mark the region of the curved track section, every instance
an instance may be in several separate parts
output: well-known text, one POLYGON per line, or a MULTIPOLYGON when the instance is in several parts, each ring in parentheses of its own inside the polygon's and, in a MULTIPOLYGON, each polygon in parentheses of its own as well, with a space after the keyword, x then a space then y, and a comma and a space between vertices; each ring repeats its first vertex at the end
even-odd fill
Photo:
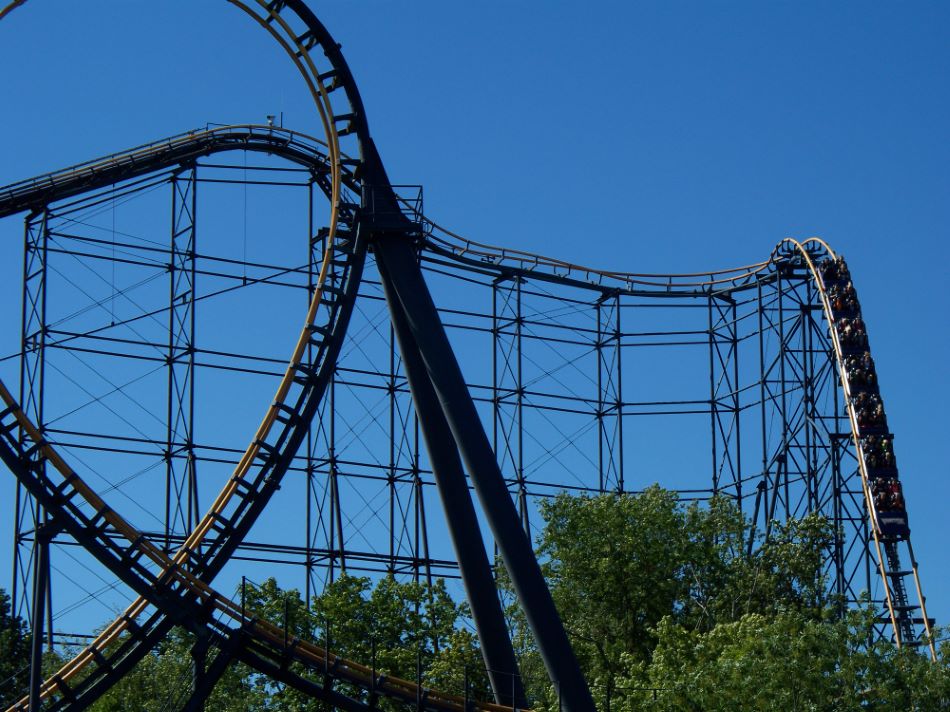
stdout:
MULTIPOLYGON (((332 680, 353 684, 369 693, 417 705, 420 710, 459 711, 467 709, 464 698, 418 687, 415 683, 394 677, 378 675, 370 668, 341 658, 316 645, 297 640, 278 627, 248 615, 241 606, 218 593, 190 571, 188 566, 173 560, 128 523, 76 474, 26 417, 4 385, 0 384, 0 398, 6 406, 0 414, 0 456, 21 482, 44 506, 56 523, 76 539, 117 576, 149 602, 165 611, 170 619, 199 635, 209 635, 222 649, 237 635, 247 636, 246 650, 236 651, 238 657, 268 669, 267 660, 281 668, 291 661, 323 674, 325 678, 320 684, 309 682, 310 691, 342 709, 361 709, 365 706, 332 690, 332 680), (24 449, 18 436, 22 430, 30 446, 24 449), (123 543, 109 535, 110 530, 118 533, 123 543), (238 624, 236 630, 226 623, 238 624)), ((75 702, 78 697, 69 682, 79 669, 55 675, 50 682, 58 694, 75 702)), ((494 704, 470 703, 467 708, 497 712, 508 708, 494 704)), ((11 709, 25 709, 22 702, 11 709)), ((291 681, 305 688, 301 681, 291 681)))
MULTIPOLYGON (((328 150, 330 212, 326 251, 305 323, 275 397, 227 485, 176 555, 173 564, 186 567, 210 581, 249 529, 278 485, 302 440, 329 381, 356 296, 367 244, 358 238, 359 202, 345 200, 342 173, 347 167, 379 190, 385 203, 392 192, 371 139, 360 95, 338 44, 302 0, 256 1, 229 0, 272 36, 294 64, 308 88, 322 123, 328 150), (341 140, 351 144, 348 154, 359 158, 344 158, 341 140)), ((103 639, 115 640, 130 628, 132 622, 148 608, 143 597, 137 601, 90 646, 101 659, 103 639)), ((126 651, 126 662, 140 658, 171 624, 158 613, 149 621, 156 624, 149 633, 134 633, 139 642, 126 651)), ((56 187, 39 182, 12 190, 11 201, 29 205, 31 196, 42 202, 56 187)), ((75 168, 63 182, 77 192, 90 187, 88 170, 95 167, 75 168)), ((108 160, 116 176, 133 170, 131 164, 108 160)), ((0 20, 25 1, 14 0, 0 11, 0 20)), ((108 665, 99 665, 104 681, 118 679, 108 665)), ((92 654, 83 656, 82 667, 98 657, 92 654)), ((147 146, 140 152, 155 158, 147 146)))
POLYGON ((889 429, 861 307, 846 263, 823 240, 813 238, 800 242, 789 238, 779 243, 768 260, 734 269, 687 274, 648 274, 600 270, 541 255, 471 241, 426 220, 426 252, 437 259, 459 262, 470 268, 506 276, 530 277, 538 280, 643 294, 692 295, 705 292, 729 294, 754 286, 754 280, 787 264, 807 268, 818 290, 847 411, 877 563, 886 606, 884 622, 890 625, 897 647, 927 645, 933 660, 937 657, 911 542, 907 513, 893 447, 893 434, 889 429), (917 603, 912 603, 905 580, 910 578, 917 603), (901 563, 905 558, 911 565, 906 570, 901 563))
POLYGON ((508 275, 525 277, 562 284, 632 293, 703 294, 710 290, 729 291, 750 285, 756 276, 769 269, 773 263, 774 254, 769 260, 737 268, 698 273, 667 274, 612 271, 577 264, 535 253, 477 242, 461 236, 426 218, 424 222, 426 236, 425 249, 430 254, 474 268, 488 270, 508 275))
POLYGON ((844 394, 873 537, 878 566, 882 581, 889 620, 897 646, 927 644, 932 659, 936 661, 936 652, 919 578, 918 567, 910 540, 910 530, 893 448, 893 434, 889 429, 876 371, 860 306, 847 264, 824 241, 812 239, 803 243, 787 239, 779 247, 791 248, 790 257, 804 261, 818 287, 835 354, 841 386, 844 394), (911 605, 904 580, 907 576, 913 579, 917 603, 911 605), (906 546, 910 569, 902 570, 900 548, 906 546), (922 626, 925 636, 923 642, 916 633, 917 626, 922 626))
MULTIPOLYGON (((350 192, 359 187, 349 170, 339 172, 343 191, 334 239, 323 259, 320 277, 300 336, 274 400, 228 483, 175 557, 175 564, 185 566, 204 581, 211 581, 237 547, 278 487, 309 427, 310 422, 331 377, 353 307, 367 247, 358 237, 358 210, 350 192)), ((239 149, 272 153, 310 169, 329 198, 333 195, 332 166, 324 144, 308 136, 271 127, 235 126, 191 132, 10 186, 0 196, 0 216, 26 210, 40 211, 52 202, 101 188, 119 180, 129 180, 218 152, 239 149)), ((127 638, 132 623, 147 613, 147 601, 139 598, 80 655, 85 664, 70 663, 61 674, 73 677, 91 661, 108 660, 108 664, 97 665, 97 673, 84 676, 84 689, 115 679, 115 669, 127 670, 150 649, 174 623, 157 612, 136 624, 136 632, 127 638), (122 646, 113 645, 123 635, 122 646)), ((84 703, 82 691, 76 690, 72 696, 84 703)))
MULTIPOLYGON (((43 698, 57 707, 83 707, 141 658, 172 625, 182 625, 261 669, 343 709, 366 710, 365 704, 332 691, 332 680, 342 680, 368 692, 434 710, 463 710, 467 702, 457 697, 424 690, 405 680, 381 679, 367 667, 340 659, 317 646, 291 639, 280 629, 255 620, 208 585, 236 548, 279 485, 310 424, 332 373, 355 300, 367 247, 361 226, 385 232, 389 215, 405 221, 369 134, 363 104, 339 47, 302 0, 229 0, 272 36, 295 65, 309 89, 326 135, 325 154, 315 140, 287 131, 244 126, 199 131, 9 187, 0 196, 0 216, 25 210, 42 211, 53 202, 217 151, 238 148, 278 153, 311 168, 330 201, 329 236, 318 282, 302 330, 275 397, 228 483, 174 557, 167 555, 126 522, 78 477, 29 421, 4 387, 0 391, 5 406, 0 421, 0 455, 24 486, 42 503, 56 522, 142 597, 43 687, 43 698), (324 674, 323 685, 291 674, 286 665, 292 661, 324 674), (114 532, 126 540, 123 546, 110 534, 114 532)), ((787 260, 805 262, 818 287, 845 398, 891 624, 897 644, 916 645, 915 625, 930 631, 912 550, 893 449, 860 308, 845 264, 821 241, 785 241, 768 261, 737 269, 685 275, 633 274, 590 269, 557 260, 468 241, 429 222, 424 246, 430 254, 472 267, 606 289, 668 294, 726 293, 750 286, 759 274, 787 260), (909 605, 904 579, 912 575, 920 605, 909 605), (912 570, 900 571, 900 546, 906 546, 912 570)), ((0 11, 0 20, 25 1, 16 0, 0 11)), ((482 703, 478 709, 506 709, 482 703)))
MULTIPOLYGON (((332 166, 327 143, 307 135, 277 127, 253 125, 235 125, 194 130, 104 157, 15 183, 0 189, 0 219, 23 211, 40 212, 52 203, 123 181, 131 180, 162 169, 192 162, 198 158, 229 150, 244 150, 275 154, 312 171, 327 197, 331 196, 332 166)), ((342 186, 358 196, 360 188, 351 170, 345 166, 340 175, 342 186)), ((342 215, 342 225, 350 227, 355 219, 350 209, 342 215)))

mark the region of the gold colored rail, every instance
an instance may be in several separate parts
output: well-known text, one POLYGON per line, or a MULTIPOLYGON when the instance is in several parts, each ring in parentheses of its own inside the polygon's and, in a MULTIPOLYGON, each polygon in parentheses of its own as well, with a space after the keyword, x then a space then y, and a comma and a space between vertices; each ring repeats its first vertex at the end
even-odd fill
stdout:
MULTIPOLYGON (((304 79, 318 112, 326 136, 331 174, 329 233, 315 291, 307 312, 305 322, 275 396, 253 438, 240 459, 231 477, 212 504, 208 512, 198 524, 172 559, 154 559, 161 552, 149 543, 147 552, 152 560, 164 567, 163 575, 177 571, 199 547, 211 529, 217 515, 221 514, 234 496, 260 450, 260 443, 266 440, 292 386, 295 374, 305 354, 322 298, 333 252, 339 218, 342 164, 339 139, 328 91, 309 53, 309 49, 300 42, 277 8, 261 0, 255 0, 263 18, 250 5, 238 0, 227 0, 249 15, 281 45, 304 79), (277 28, 283 29, 290 38, 282 37, 277 28)), ((138 598, 117 618, 82 652, 63 666, 57 675, 66 679, 72 677, 95 657, 91 651, 102 651, 104 645, 117 639, 148 606, 147 600, 138 598)), ((26 0, 15 0, 0 11, 0 21, 16 8, 24 4, 26 0)), ((43 685, 42 700, 50 694, 50 685, 43 685)), ((101 502, 90 489, 83 496, 89 495, 93 501, 101 502)), ((56 454, 52 453, 50 459, 65 466, 56 454)), ((85 170, 94 170, 99 164, 84 165, 85 170)), ((123 525, 120 521, 117 528, 124 536, 123 525)))
MULTIPOLYGON (((418 699, 417 695, 424 693, 426 700, 438 703, 442 709, 465 712, 465 697, 420 687, 414 682, 388 675, 384 679, 374 678, 372 668, 340 657, 315 644, 292 637, 277 625, 249 616, 239 604, 224 596, 183 568, 110 507, 66 462, 29 419, 1 380, 0 398, 10 411, 23 431, 68 485, 131 545, 158 566, 162 572, 156 575, 157 585, 173 591, 184 591, 194 596, 198 605, 224 615, 239 624, 240 628, 253 634, 260 640, 266 640, 283 653, 295 655, 313 665, 330 665, 334 671, 334 676, 365 688, 373 687, 381 694, 408 700, 418 699)), ((58 684, 67 683, 82 670, 82 665, 65 668, 43 687, 47 696, 57 689, 58 684)), ((487 712, 510 712, 511 708, 491 703, 469 701, 470 708, 487 712)), ((111 636, 108 642, 98 640, 83 653, 100 656, 107 652, 105 645, 116 640, 111 636)), ((10 710, 23 710, 29 699, 22 699, 10 710)))
MULTIPOLYGON (((800 242, 787 237, 779 246, 787 244, 800 252, 809 269, 821 295, 823 310, 829 329, 835 355, 839 378, 845 400, 867 508, 874 540, 879 572, 883 582, 886 602, 896 644, 899 649, 904 644, 901 635, 881 547, 881 535, 871 491, 867 463, 860 436, 856 410, 851 397, 850 385, 845 366, 843 351, 837 331, 825 284, 820 272, 814 263, 806 246, 811 243, 816 244, 826 252, 831 259, 836 259, 836 254, 826 242, 818 238, 813 238, 800 242)), ((908 546, 919 604, 927 638, 931 659, 936 662, 936 649, 920 585, 917 566, 913 554, 908 534, 908 546)))

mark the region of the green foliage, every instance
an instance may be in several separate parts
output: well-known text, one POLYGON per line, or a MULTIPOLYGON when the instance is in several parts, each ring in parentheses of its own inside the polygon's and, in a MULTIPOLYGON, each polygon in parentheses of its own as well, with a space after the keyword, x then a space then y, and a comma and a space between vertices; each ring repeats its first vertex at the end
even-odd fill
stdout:
MULTIPOLYGON (((143 658, 130 673, 124 677, 89 708, 94 712, 123 712, 127 710, 147 710, 180 709, 191 693, 194 670, 191 652, 195 640, 192 635, 175 627, 158 647, 143 658)), ((208 700, 207 708, 224 712, 241 712, 265 709, 263 696, 252 687, 254 677, 244 665, 237 665, 229 668, 218 682, 208 700)), ((206 662, 210 663, 216 653, 211 651, 206 662)))
MULTIPOLYGON (((771 525, 769 534, 750 532, 749 524, 729 499, 715 499, 703 504, 682 504, 673 493, 655 486, 638 495, 562 496, 543 503, 539 554, 555 600, 601 712, 769 710, 830 710, 848 712, 950 709, 950 643, 941 647, 939 663, 881 640, 871 644, 876 613, 868 606, 839 619, 834 601, 827 600, 821 566, 833 533, 827 521, 816 515, 771 525)), ((307 604, 296 590, 282 591, 272 578, 247 590, 245 605, 255 615, 287 629, 290 635, 327 647, 336 655, 376 667, 377 672, 414 680, 420 672, 425 686, 461 694, 466 682, 486 700, 488 686, 477 638, 464 625, 468 607, 451 599, 442 580, 428 586, 387 577, 373 584, 370 579, 343 575, 307 604)), ((190 689, 192 637, 177 631, 92 709, 99 711, 178 708, 190 689)), ((328 710, 326 706, 241 665, 234 665, 216 687, 207 709, 261 711, 328 710)), ((558 710, 556 688, 550 684, 521 611, 512 601, 507 610, 522 673, 536 710, 558 710)), ((364 694, 341 683, 335 689, 365 700, 364 694)), ((379 700, 379 710, 397 710, 390 701, 379 700)), ((500 585, 511 588, 499 566, 500 585)), ((320 677, 297 666, 294 671, 320 677)))
MULTIPOLYGON (((248 586, 243 593, 246 609, 258 618, 286 629, 289 636, 329 648, 333 654, 375 667, 378 673, 415 680, 419 663, 424 684, 462 694, 467 667, 472 689, 484 689, 487 685, 481 655, 474 635, 458 626, 467 615, 467 606, 452 601, 442 580, 435 581, 432 586, 385 577, 373 585, 370 579, 345 575, 328 585, 323 594, 312 598, 309 609, 297 589, 282 590, 271 577, 258 586, 248 586)), ((116 712, 129 709, 179 709, 190 692, 194 671, 191 655, 194 637, 176 628, 157 650, 145 657, 136 668, 90 708, 95 712, 116 712)), ((214 689, 205 708, 227 712, 290 712, 298 710, 330 710, 325 704, 313 700, 294 689, 251 670, 243 664, 232 665, 214 689)), ((321 671, 306 671, 300 664, 291 665, 292 672, 320 679, 321 671)), ((358 697, 364 693, 339 682, 334 689, 358 697)), ((383 710, 395 709, 390 702, 381 699, 377 708, 383 710)))
POLYGON ((870 612, 858 610, 843 621, 821 621, 795 610, 768 616, 747 613, 734 622, 721 623, 708 631, 688 630, 667 617, 657 629, 658 643, 650 666, 628 659, 628 672, 617 682, 618 693, 612 701, 611 709, 626 712, 638 710, 662 711, 697 710, 712 711, 743 710, 834 710, 844 712, 871 710, 945 710, 950 702, 950 651, 943 649, 938 663, 908 650, 900 651, 886 641, 867 646, 870 612))
MULTIPOLYGON (((793 609, 818 617, 822 608, 823 583, 819 576, 822 549, 830 539, 827 522, 815 516, 775 527, 767 541, 761 538, 751 557, 747 555, 749 531, 743 516, 729 500, 717 498, 703 506, 681 504, 675 493, 653 486, 640 495, 560 496, 541 505, 545 524, 538 547, 553 594, 579 658, 591 682, 607 698, 612 698, 619 678, 633 664, 649 664, 659 640, 659 623, 667 619, 689 631, 706 631, 746 614, 771 615, 793 609)), ((516 610, 511 613, 533 678, 542 672, 534 659, 523 619, 516 610)))
MULTIPOLYGON (((821 565, 833 533, 827 521, 815 515, 783 523, 773 523, 768 534, 751 532, 747 521, 728 499, 715 499, 703 505, 679 503, 675 494, 655 486, 638 495, 561 496, 543 504, 544 527, 538 545, 556 602, 600 709, 621 710, 947 710, 950 680, 947 650, 938 665, 912 652, 901 652, 885 641, 868 647, 874 612, 858 611, 842 622, 834 614, 834 602, 826 599, 821 565)), ((544 672, 520 612, 510 607, 524 669, 536 681, 544 672)), ((544 682, 530 687, 539 709, 556 710, 556 692, 544 682)))
POLYGON ((0 588, 0 708, 5 708, 19 697, 27 688, 29 681, 28 662, 30 658, 31 639, 25 623, 20 617, 13 615, 10 597, 4 590, 0 588))

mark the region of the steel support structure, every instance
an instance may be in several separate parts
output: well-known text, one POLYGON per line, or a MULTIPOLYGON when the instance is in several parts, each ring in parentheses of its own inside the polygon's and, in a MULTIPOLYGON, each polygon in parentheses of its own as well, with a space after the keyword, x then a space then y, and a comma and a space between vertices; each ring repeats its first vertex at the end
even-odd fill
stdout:
POLYGON ((741 418, 739 366, 739 329, 737 300, 728 294, 717 294, 712 290, 708 296, 709 372, 709 391, 711 434, 711 467, 713 491, 733 498, 742 509, 744 500, 741 448, 741 418))
POLYGON ((523 343, 525 322, 522 310, 522 287, 524 280, 517 276, 502 275, 492 282, 492 402, 493 406, 492 431, 493 448, 502 472, 516 501, 523 528, 530 537, 531 525, 529 514, 528 491, 524 468, 524 411, 526 394, 523 379, 523 343))
MULTIPOLYGON (((711 468, 708 493, 685 494, 686 499, 721 493, 734 498, 763 533, 772 520, 819 510, 835 521, 838 537, 827 567, 830 591, 851 603, 874 584, 868 525, 856 463, 816 289, 801 269, 785 269, 759 274, 739 290, 711 290, 683 297, 705 311, 704 345, 709 370, 707 394, 693 401, 670 401, 669 412, 706 412, 711 468)), ((483 265, 472 269, 447 264, 423 250, 422 271, 488 296, 492 310, 448 310, 444 316, 448 329, 483 335, 492 355, 485 383, 476 376, 468 383, 474 400, 487 406, 494 451, 526 532, 537 526, 537 500, 565 486, 546 477, 544 466, 572 448, 587 447, 591 457, 578 492, 636 491, 624 469, 637 466, 636 446, 624 441, 625 431, 656 411, 653 403, 635 401, 625 390, 631 356, 648 337, 675 343, 681 330, 674 324, 648 334, 627 329, 652 295, 579 284, 539 283, 534 277, 483 265), (527 447, 554 414, 592 423, 589 447, 571 441, 576 431, 564 429, 559 443, 531 452, 527 447), (563 364, 575 359, 594 384, 588 394, 545 375, 564 366, 539 366, 543 354, 558 352, 563 364), (588 327, 553 314, 584 314, 588 327), (529 363, 533 369, 530 384, 524 372, 529 363)), ((419 425, 379 281, 370 276, 363 284, 357 314, 360 344, 346 347, 303 451, 291 466, 306 493, 302 541, 260 542, 240 549, 244 558, 304 565, 303 588, 308 598, 349 567, 356 573, 390 573, 419 580, 460 575, 449 552, 430 549, 425 494, 435 485, 431 464, 420 450, 419 425), (386 533, 377 545, 367 546, 353 517, 363 501, 380 502, 386 533), (377 462, 354 447, 374 427, 385 450, 377 462)), ((196 343, 195 281, 218 270, 211 254, 195 259, 194 242, 200 163, 163 177, 173 188, 173 245, 152 254, 169 266, 165 360, 169 398, 163 443, 170 493, 162 534, 166 547, 175 548, 197 512, 197 469, 203 460, 222 462, 233 456, 221 444, 196 441, 193 430, 195 381, 208 356, 196 343)), ((30 415, 43 423, 43 357, 51 329, 43 328, 46 305, 46 213, 41 211, 27 221, 21 395, 30 415)), ((18 610, 29 615, 30 546, 36 509, 22 493, 18 498, 15 568, 18 610)), ((106 358, 139 358, 130 344, 96 342, 60 327, 52 329, 56 350, 108 351, 106 358)), ((304 279, 281 286, 311 295, 325 236, 310 220, 304 279)), ((95 449, 107 434, 55 429, 54 438, 84 449, 95 449)), ((110 446, 141 457, 150 452, 146 443, 115 435, 110 446)), ((252 377, 268 378, 273 371, 266 358, 247 366, 250 350, 240 367, 252 377)), ((66 233, 58 232, 56 254, 85 256, 78 246, 68 247, 66 233)), ((234 264, 232 282, 245 281, 248 265, 234 264)), ((313 192, 315 176, 293 183, 313 192)), ((108 251, 96 257, 106 265, 115 257, 108 251)), ((133 245, 120 243, 126 263, 133 245)))
POLYGON ((622 365, 622 336, 621 323, 622 301, 618 291, 599 296, 594 305, 597 326, 594 348, 597 360, 597 392, 596 413, 598 436, 598 488, 604 492, 625 492, 623 425, 624 421, 623 406, 622 365))
POLYGON ((834 527, 834 540, 827 555, 825 569, 829 596, 845 605, 858 605, 864 593, 875 591, 872 543, 862 485, 833 354, 818 292, 800 266, 792 264, 776 271, 775 277, 757 284, 756 310, 760 373, 758 406, 762 470, 759 476, 752 506, 757 529, 768 536, 773 521, 800 518, 814 511, 828 517, 834 527))
MULTIPOLYGON (((479 467, 466 463, 470 475, 499 467, 521 532, 537 531, 539 499, 563 490, 581 493, 632 491, 668 474, 643 467, 641 424, 659 418, 703 417, 703 434, 677 434, 682 442, 708 443, 708 486, 683 492, 683 499, 702 499, 718 493, 735 499, 760 532, 769 532, 770 522, 818 511, 833 520, 836 536, 827 558, 828 593, 847 607, 869 589, 879 605, 873 547, 856 456, 819 292, 800 262, 784 259, 736 284, 701 289, 637 287, 611 289, 566 275, 514 269, 484 258, 470 263, 437 251, 422 236, 413 247, 412 264, 431 288, 437 316, 457 347, 463 381, 491 447, 462 438, 479 467), (698 391, 661 400, 642 392, 658 380, 638 361, 648 348, 698 354, 703 383, 698 391), (649 318, 649 312, 663 309, 667 319, 649 318), (444 298, 459 294, 457 303, 442 307, 444 298)), ((240 185, 253 168, 196 162, 134 186, 121 183, 109 191, 30 214, 26 225, 21 403, 41 427, 53 413, 49 436, 68 450, 160 459, 168 480, 167 517, 148 536, 175 550, 199 512, 197 470, 233 464, 241 452, 230 443, 195 439, 195 393, 205 368, 266 380, 276 377, 280 355, 246 344, 227 354, 200 347, 202 287, 222 280, 222 294, 266 286, 292 295, 295 302, 312 296, 327 234, 315 228, 313 198, 320 171, 259 175, 247 183, 308 192, 306 261, 299 266, 218 258, 203 237, 200 260, 195 248, 198 185, 206 171, 217 171, 207 182, 240 185), (165 376, 167 417, 160 436, 148 438, 89 427, 68 427, 58 419, 65 407, 43 388, 47 350, 95 358, 155 363, 165 376), (168 330, 156 356, 152 336, 113 338, 91 323, 72 331, 56 298, 74 274, 46 271, 49 255, 154 270, 168 283, 166 302, 139 304, 142 314, 160 313, 168 330), (125 201, 165 183, 172 187, 171 243, 167 247, 96 238, 68 216, 120 197, 125 201)), ((290 460, 288 482, 299 493, 304 536, 249 540, 236 547, 236 559, 301 571, 307 600, 343 571, 427 580, 456 577, 471 593, 484 585, 466 583, 457 552, 430 538, 426 508, 441 478, 427 435, 396 324, 391 323, 393 297, 385 293, 376 254, 360 287, 353 327, 300 455, 290 460)), ((17 495, 14 579, 18 610, 31 614, 32 561, 29 548, 40 513, 23 493, 17 495)), ((900 574, 896 547, 884 544, 889 576, 900 574)), ((47 589, 45 632, 51 636, 53 610, 47 589)), ((327 283, 332 290, 343 284, 332 263, 327 283)), ((497 533, 487 543, 502 547, 497 533)))
POLYGON ((165 515, 165 550, 171 551, 173 534, 188 534, 198 522, 200 511, 194 431, 196 327, 196 240, 197 178, 195 164, 190 164, 174 172, 171 178, 171 222, 169 276, 167 372, 166 446, 164 454, 166 462, 165 515))
MULTIPOLYGON (((31 213, 25 218, 22 297, 20 374, 19 397, 25 412, 37 423, 42 433, 45 426, 44 395, 46 377, 48 260, 49 256, 49 210, 43 210, 31 213)), ((34 633, 34 650, 43 639, 44 617, 36 612, 45 612, 45 629, 48 646, 52 649, 53 639, 52 581, 50 575, 49 541, 40 542, 39 532, 46 524, 46 515, 39 503, 17 483, 14 496, 11 613, 32 621, 34 633)), ((46 466, 41 462, 36 465, 41 468, 46 466)))

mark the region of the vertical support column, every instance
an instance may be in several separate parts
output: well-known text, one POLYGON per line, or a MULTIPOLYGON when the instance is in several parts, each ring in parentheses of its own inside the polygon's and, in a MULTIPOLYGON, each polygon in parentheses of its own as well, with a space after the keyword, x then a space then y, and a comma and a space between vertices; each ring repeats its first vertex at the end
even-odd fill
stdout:
POLYGON ((819 417, 817 405, 816 375, 820 372, 820 366, 816 362, 816 355, 814 347, 815 315, 817 309, 820 315, 820 305, 814 303, 816 292, 812 280, 808 279, 804 286, 805 296, 802 307, 802 390, 804 417, 804 452, 805 482, 807 491, 808 511, 822 511, 819 493, 819 482, 818 461, 820 436, 816 428, 819 417))
POLYGON ((389 365, 386 380, 388 404, 388 431, 389 453, 387 484, 389 495, 389 573, 409 572, 417 582, 424 568, 427 582, 431 581, 423 487, 419 462, 419 423, 406 375, 406 370, 394 326, 390 322, 388 336, 389 365))
POLYGON ((524 407, 525 391, 523 383, 523 337, 524 319, 522 311, 522 286, 524 281, 520 276, 497 277, 492 283, 493 389, 493 448, 503 475, 513 488, 523 529, 530 534, 529 511, 527 501, 527 486, 524 474, 524 407))
POLYGON ((396 512, 399 507, 398 502, 397 479, 397 454, 399 447, 397 440, 399 436, 396 431, 397 413, 396 392, 396 357, 393 330, 390 325, 389 334, 389 371, 386 384, 388 405, 389 459, 387 470, 388 509, 389 555, 387 569, 388 574, 394 575, 396 571, 397 542, 400 537, 396 530, 396 512))
POLYGON ((733 298, 731 306, 731 328, 730 350, 733 355, 732 362, 733 367, 731 388, 733 393, 732 404, 735 428, 734 449, 732 453, 732 460, 736 485, 735 495, 741 512, 743 508, 743 470, 742 463, 743 459, 741 431, 742 415, 739 362, 740 347, 739 330, 739 319, 736 301, 733 298))
POLYGON ((602 294, 595 303, 597 329, 594 349, 597 359, 597 410, 595 414, 598 427, 598 454, 599 488, 601 492, 622 492, 624 488, 623 457, 623 423, 622 380, 621 304, 619 291, 602 294))
MULTIPOLYGON (((30 670, 29 706, 30 712, 39 712, 42 706, 40 691, 42 682, 43 642, 44 619, 47 613, 47 597, 49 593, 49 549, 51 534, 50 525, 44 524, 36 529, 34 559, 32 627, 30 670)), ((47 630, 52 631, 50 626, 47 630)))
POLYGON ((174 546, 172 539, 176 534, 188 534, 197 523, 199 516, 198 488, 194 447, 195 359, 196 195, 196 167, 192 164, 176 172, 171 179, 172 200, 171 236, 169 258, 169 317, 167 362, 167 434, 165 455, 166 467, 165 548, 169 552, 174 546))
MULTIPOLYGON (((414 536, 413 559, 413 578, 417 583, 424 572, 425 580, 430 589, 432 584, 431 557, 429 548, 428 529, 424 493, 424 484, 421 473, 420 460, 420 425, 418 415, 414 407, 411 408, 412 430, 410 473, 413 483, 414 501, 414 536)), ((411 402, 411 391, 408 398, 411 402)))
MULTIPOLYGON (((835 523, 833 549, 834 574, 833 593, 838 602, 838 614, 843 616, 846 599, 846 583, 844 573, 844 552, 845 536, 843 524, 842 489, 841 460, 842 439, 837 427, 832 431, 831 450, 832 505, 832 518, 835 523)), ((837 415, 837 399, 834 407, 837 415)))
POLYGON ((340 573, 346 573, 345 541, 343 532, 341 496, 339 484, 340 480, 336 452, 336 378, 334 374, 329 387, 330 393, 328 408, 330 414, 328 459, 329 471, 330 536, 329 545, 330 566, 329 571, 329 582, 333 581, 336 574, 337 562, 340 573))
MULTIPOLYGON (((27 215, 24 228, 24 249, 19 402, 25 414, 43 434, 45 429, 44 408, 44 391, 47 325, 46 321, 49 223, 50 215, 47 209, 27 215)), ((44 514, 39 504, 17 483, 15 490, 14 513, 13 575, 11 589, 11 614, 33 619, 34 602, 31 595, 36 589, 33 573, 36 569, 37 545, 37 533, 43 521, 44 514)), ((49 586, 45 586, 46 596, 50 597, 49 586)))
MULTIPOLYGON (((777 460, 779 464, 784 463, 784 492, 785 514, 787 518, 789 512, 788 489, 788 452, 789 448, 788 433, 787 388, 787 361, 788 351, 785 321, 785 290, 783 286, 783 268, 780 264, 777 277, 777 302, 778 306, 777 329, 779 345, 779 352, 778 356, 779 370, 780 393, 776 401, 781 419, 781 445, 777 460)), ((782 490, 782 477, 777 477, 773 486, 773 505, 771 506, 770 519, 774 518, 775 503, 779 498, 779 494, 782 490)), ((781 467, 777 472, 783 472, 781 467)))
MULTIPOLYGON (((316 459, 314 455, 314 427, 312 421, 308 427, 304 445, 305 451, 304 505, 305 509, 304 526, 304 573, 305 577, 304 590, 305 607, 310 611, 310 604, 315 591, 313 587, 314 559, 313 542, 313 508, 315 492, 316 459)), ((320 263, 315 260, 314 250, 315 244, 313 210, 314 187, 315 177, 311 174, 308 181, 307 204, 307 287, 306 294, 307 306, 311 302, 316 285, 320 263)), ((306 349, 307 362, 312 364, 313 354, 313 346, 308 338, 306 349)))
POLYGON ((199 635, 192 647, 190 652, 193 666, 193 693, 185 708, 189 712, 204 712, 206 699, 210 691, 207 680, 207 657, 209 646, 207 635, 199 635))
MULTIPOLYGON (((763 499, 767 500, 769 489, 769 449, 767 421, 768 369, 765 358, 765 342, 766 308, 764 301, 763 282, 759 278, 756 285, 757 333, 758 348, 759 382, 760 445, 761 451, 761 480, 757 488, 755 511, 751 524, 753 531, 760 526, 756 514, 760 511, 768 511, 766 506, 759 507, 763 499)), ((752 534, 750 534, 750 551, 752 540, 752 534)))
POLYGON ((735 299, 729 295, 710 292, 707 297, 710 383, 710 412, 712 445, 713 489, 716 493, 723 491, 735 499, 741 511, 743 505, 741 448, 740 431, 740 399, 738 371, 739 349, 737 311, 735 299))
MULTIPOLYGON (((317 568, 314 561, 316 550, 322 549, 326 562, 326 583, 334 581, 339 571, 345 571, 346 565, 336 433, 336 374, 330 378, 325 397, 321 400, 317 414, 311 421, 307 439, 307 513, 308 567, 307 586, 308 598, 318 592, 318 585, 314 578, 317 568)), ((315 292, 324 253, 328 246, 328 229, 323 227, 315 231, 311 216, 308 252, 308 305, 315 292)), ((326 285, 337 289, 342 283, 340 267, 332 260, 326 276, 326 285)), ((310 200, 310 215, 313 216, 313 184, 318 178, 315 173, 311 177, 310 200)), ((308 360, 312 360, 312 351, 308 351, 308 360)))

